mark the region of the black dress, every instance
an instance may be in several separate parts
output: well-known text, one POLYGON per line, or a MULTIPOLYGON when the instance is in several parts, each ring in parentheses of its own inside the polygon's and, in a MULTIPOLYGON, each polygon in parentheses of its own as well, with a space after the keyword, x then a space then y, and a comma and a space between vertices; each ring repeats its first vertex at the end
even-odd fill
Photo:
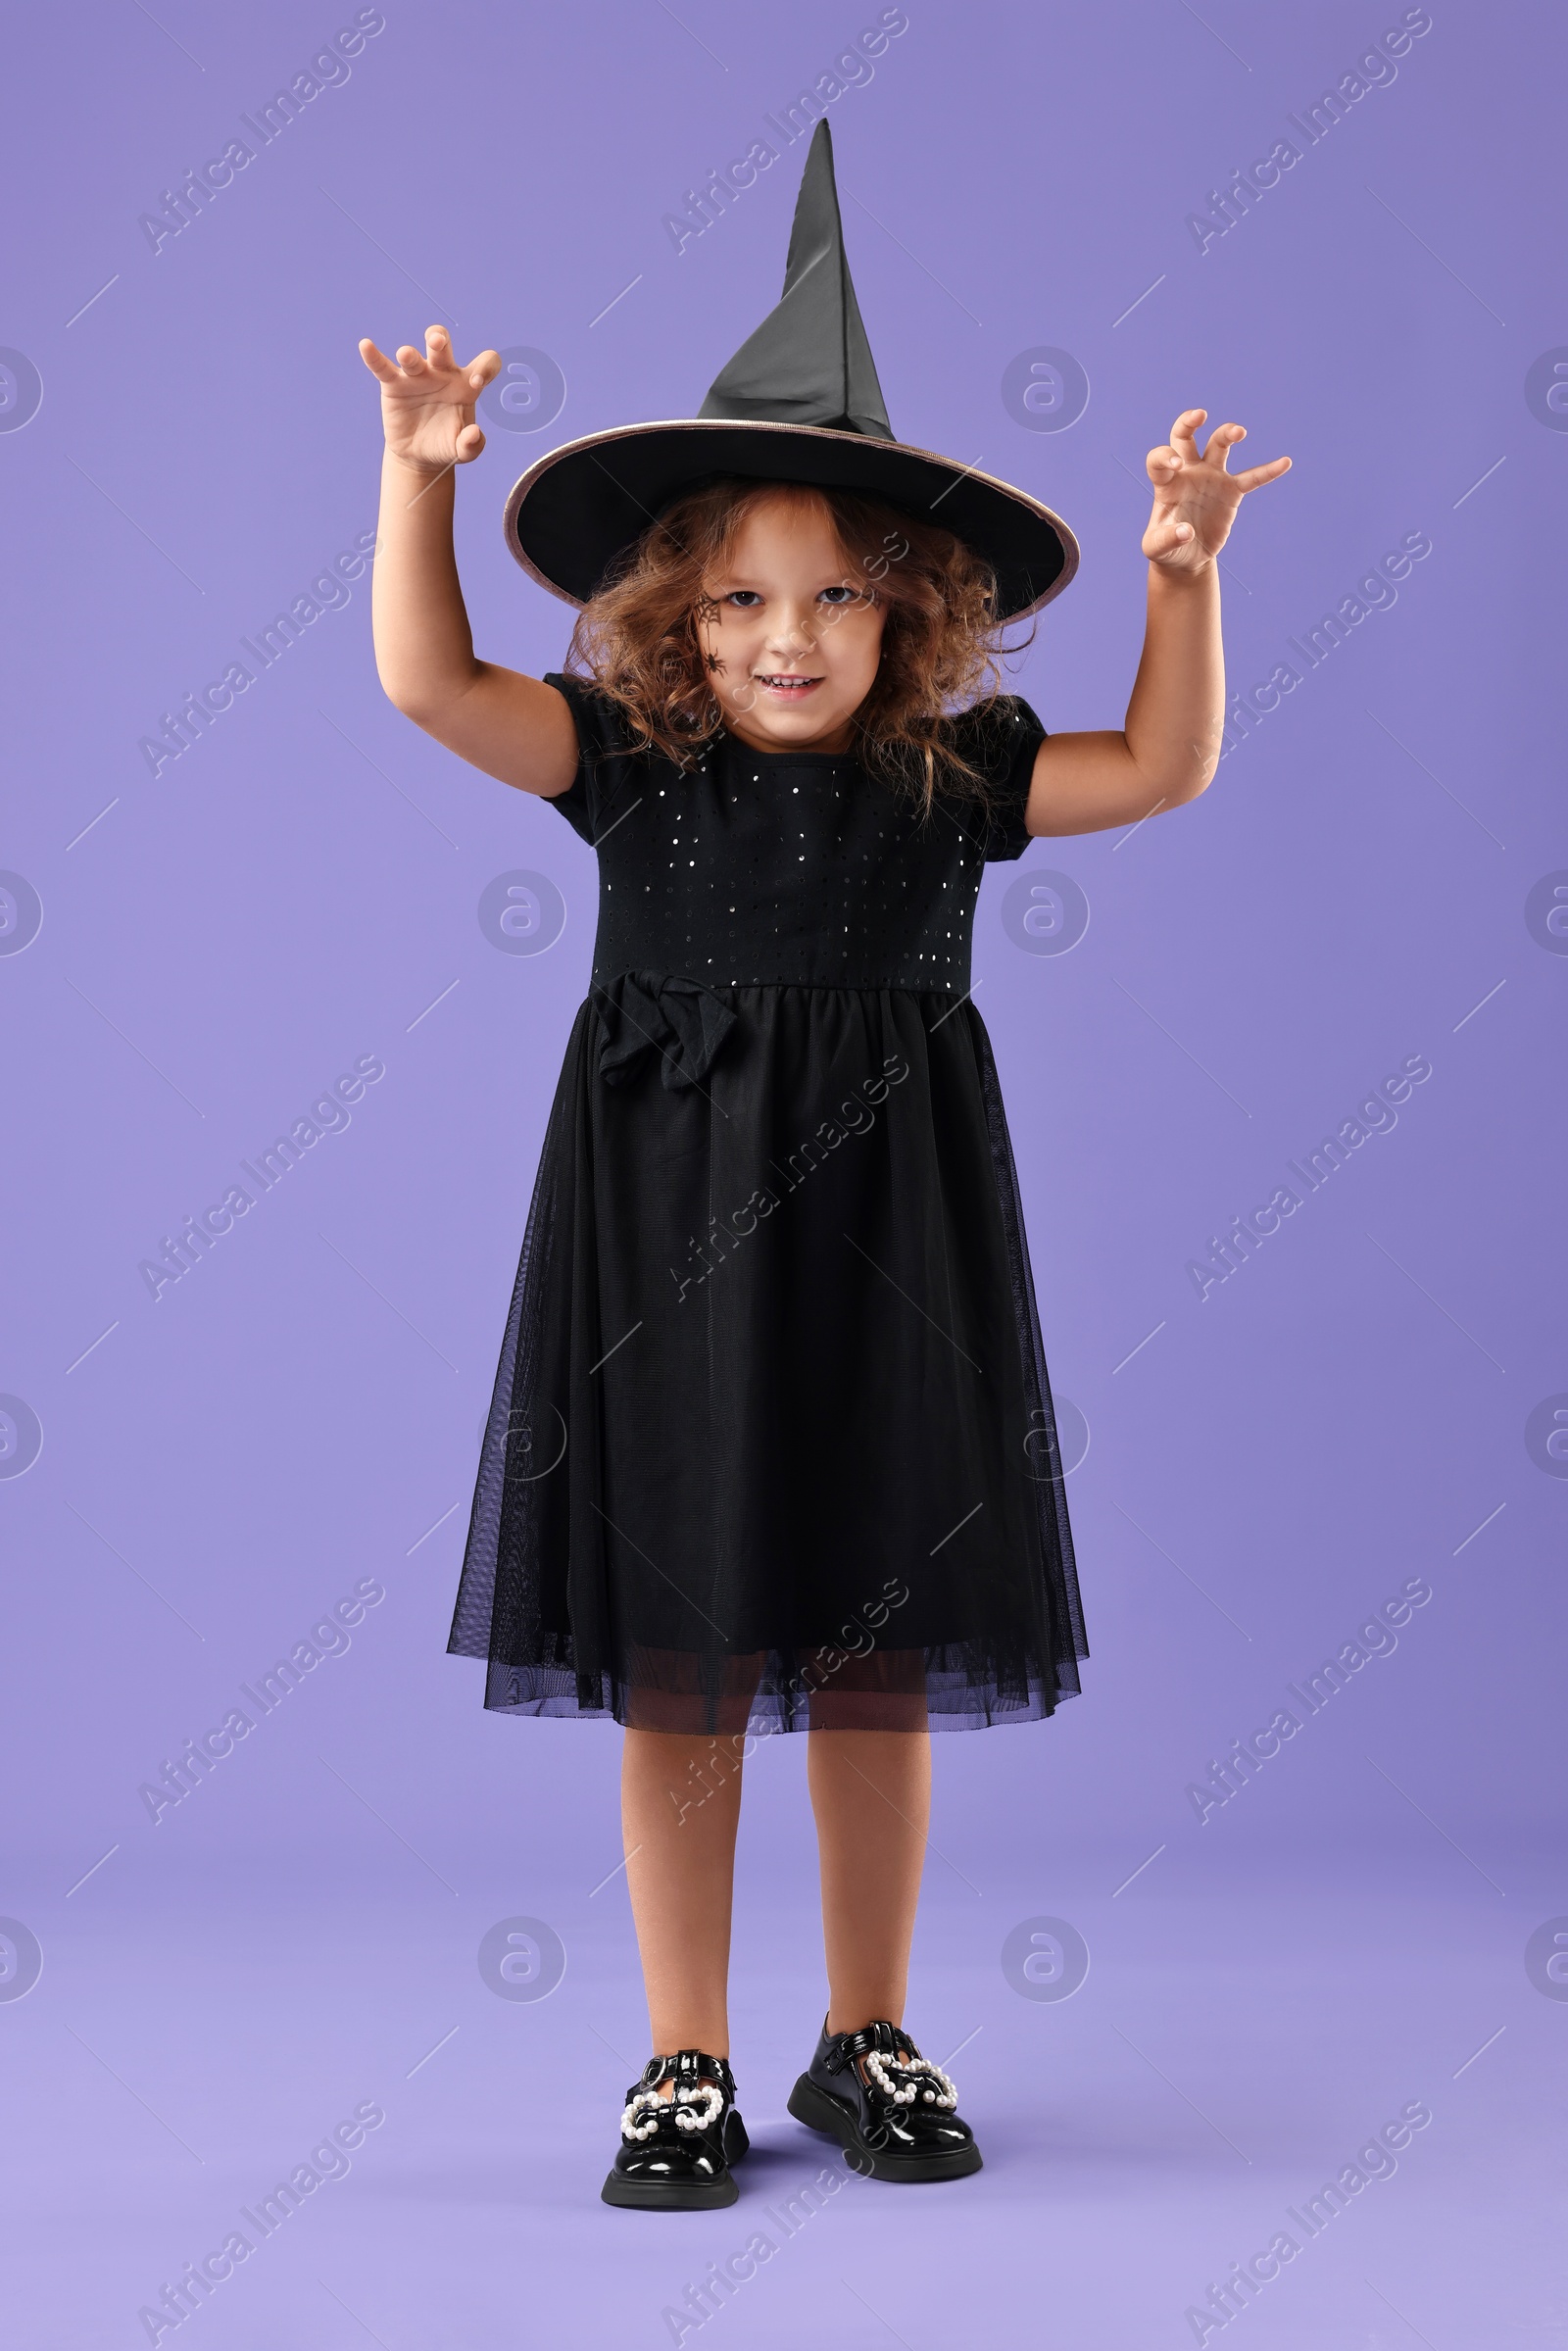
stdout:
POLYGON ((1087 1646, 1015 1173, 991 1045, 968 993, 971 924, 984 861, 1020 856, 1031 766, 1044 730, 1026 703, 1008 699, 962 722, 964 750, 991 781, 991 806, 943 798, 931 816, 843 756, 753 752, 725 732, 687 769, 629 751, 625 722, 592 688, 553 675, 574 711, 582 757, 573 784, 552 804, 597 849, 602 888, 592 988, 573 1024, 545 1138, 482 1454, 449 1649, 488 1660, 487 1706, 522 1714, 612 1716, 632 1727, 702 1734, 838 1728, 958 1729, 1043 1717, 1078 1686, 1087 1646))

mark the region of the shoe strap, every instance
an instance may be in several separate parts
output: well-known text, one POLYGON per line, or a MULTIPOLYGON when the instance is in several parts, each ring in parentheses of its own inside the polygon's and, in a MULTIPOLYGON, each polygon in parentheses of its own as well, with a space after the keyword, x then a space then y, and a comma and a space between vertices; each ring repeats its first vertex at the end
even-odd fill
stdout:
POLYGON ((715 2082, 722 2092, 727 2106, 735 2100, 735 2081, 728 2061, 694 2048, 651 2057, 640 2079, 627 2093, 628 2099, 639 2089, 651 2089, 672 2079, 677 2089, 695 2089, 703 2079, 715 2082))
POLYGON ((840 2073, 872 2050, 888 2056, 901 2053, 917 2056, 914 2044, 906 2033, 886 2020, 874 2020, 858 2030, 826 2038, 821 2059, 824 2070, 831 2075, 840 2073))

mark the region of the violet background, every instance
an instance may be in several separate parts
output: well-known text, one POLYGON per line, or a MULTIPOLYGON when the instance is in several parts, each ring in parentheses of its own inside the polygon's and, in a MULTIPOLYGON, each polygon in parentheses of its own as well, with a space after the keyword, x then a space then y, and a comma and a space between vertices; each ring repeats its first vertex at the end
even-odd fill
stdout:
MULTIPOLYGON (((148 2341, 138 2315, 362 2099, 387 2122, 175 2334, 220 2347, 673 2341, 667 2311, 825 2160, 782 2106, 822 2012, 814 1872, 799 1740, 752 1764, 737 1895, 735 2055, 760 2151, 734 2211, 657 2225, 595 2201, 646 2030, 618 1858, 614 1731, 486 1717, 478 1667, 443 1655, 477 1447, 548 1104, 591 957, 594 859, 554 812, 464 767, 397 715, 375 681, 367 577, 154 781, 137 743, 374 522, 379 420, 357 336, 543 348, 565 374, 565 406, 541 433, 498 431, 459 486, 459 555, 480 653, 536 671, 559 664, 570 615, 527 583, 501 543, 506 490, 543 447, 614 421, 684 414, 777 296, 804 138, 678 257, 660 222, 880 11, 388 3, 384 32, 186 230, 153 254, 136 220, 348 22, 294 2, 252 15, 168 0, 13 27, 5 342, 42 372, 42 408, 0 446, 8 542, 5 866, 40 894, 42 930, 1 964, 8 1138, 0 1385, 39 1416, 42 1453, 1 1488, 7 1830, 0 1909, 39 1938, 42 1978, 0 2011, 13 2241, 0 2342, 36 2351, 148 2341), (136 1266, 363 1053, 387 1073, 276 1191, 155 1305, 136 1266), (153 1825, 137 1789, 364 1577, 387 1598, 190 1798, 153 1825), (546 2001, 496 1999, 474 1963, 485 1931, 526 1914, 562 1936, 567 1972, 546 2001), (567 911, 548 953, 500 954, 476 919, 481 891, 515 868, 547 874, 567 911)), ((1134 832, 1045 843, 985 880, 974 972, 1007 1094, 1052 1374, 1092 1433, 1069 1486, 1092 1648, 1083 1694, 1047 1726, 943 1739, 910 2026, 957 2074, 988 2168, 941 2195, 841 2192, 686 2342, 1179 2344, 1188 2309, 1410 2099, 1435 2120, 1233 2326, 1257 2347, 1544 2341, 1568 2322, 1568 2276, 1548 2234, 1548 2143, 1568 2011, 1525 1973, 1526 1939, 1560 1913, 1561 1482, 1526 1450, 1527 1416, 1567 1386, 1558 1262, 1562 960, 1526 927, 1526 895, 1567 860, 1553 730, 1564 441, 1525 400, 1526 371, 1566 341, 1552 170, 1565 36, 1545 9, 1435 5, 1430 32, 1206 254, 1184 223, 1404 12, 1141 0, 1086 9, 911 0, 907 28, 830 109, 853 271, 897 431, 1044 496, 1080 534, 1085 563, 1016 677, 1052 730, 1119 724, 1142 638, 1143 455, 1189 403, 1249 424, 1248 460, 1290 452, 1295 472, 1246 505, 1224 561, 1230 685, 1250 688, 1408 531, 1433 552, 1227 759, 1200 804, 1134 832), (1183 1268, 1408 1054, 1434 1074, 1319 1196, 1201 1303, 1183 1268), (1200 1827, 1183 1790, 1412 1576, 1432 1601, 1239 1797, 1200 1827), (1002 403, 1004 368, 1037 345, 1071 351, 1092 391, 1070 430, 1026 431, 1002 403), (1093 1955, 1070 2001, 1019 1999, 998 1958, 1015 1925, 1066 1918, 1093 1955), (1093 917, 1069 955, 1020 953, 1001 905, 1035 868, 1070 874, 1093 917)))

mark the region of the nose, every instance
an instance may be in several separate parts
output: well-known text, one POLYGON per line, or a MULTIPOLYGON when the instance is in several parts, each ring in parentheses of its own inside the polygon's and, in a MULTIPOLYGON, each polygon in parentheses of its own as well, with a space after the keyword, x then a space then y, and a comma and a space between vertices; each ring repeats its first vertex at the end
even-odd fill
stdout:
POLYGON ((814 648, 817 639, 811 623, 814 616, 810 605, 782 601, 775 605, 767 639, 768 654, 798 660, 814 648))

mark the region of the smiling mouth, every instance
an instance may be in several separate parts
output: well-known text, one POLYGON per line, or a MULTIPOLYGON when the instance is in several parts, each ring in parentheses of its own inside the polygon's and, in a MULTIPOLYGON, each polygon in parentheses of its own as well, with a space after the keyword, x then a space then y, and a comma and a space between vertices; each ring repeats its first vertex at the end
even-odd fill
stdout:
POLYGON ((754 673, 755 682, 767 691, 786 697, 800 698, 823 682, 819 677, 791 673, 754 673))

